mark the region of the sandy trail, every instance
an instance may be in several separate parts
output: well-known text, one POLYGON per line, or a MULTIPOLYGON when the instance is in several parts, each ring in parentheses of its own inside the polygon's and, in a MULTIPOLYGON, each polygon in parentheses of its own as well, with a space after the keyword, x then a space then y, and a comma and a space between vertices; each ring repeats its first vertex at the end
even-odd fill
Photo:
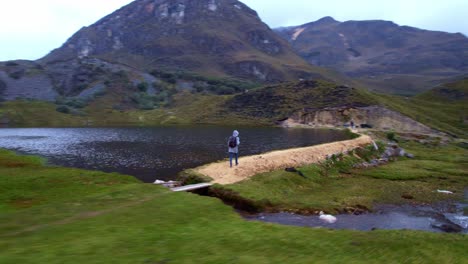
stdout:
POLYGON ((359 138, 351 140, 330 143, 308 147, 291 149, 276 151, 258 155, 243 157, 239 159, 239 166, 231 168, 229 166, 229 162, 225 161, 210 164, 200 167, 194 169, 195 172, 211 177, 214 183, 225 184, 232 184, 244 180, 257 174, 267 172, 284 169, 290 167, 297 167, 315 163, 324 160, 329 155, 341 153, 360 147, 372 144, 372 139, 368 136, 362 134, 359 138))

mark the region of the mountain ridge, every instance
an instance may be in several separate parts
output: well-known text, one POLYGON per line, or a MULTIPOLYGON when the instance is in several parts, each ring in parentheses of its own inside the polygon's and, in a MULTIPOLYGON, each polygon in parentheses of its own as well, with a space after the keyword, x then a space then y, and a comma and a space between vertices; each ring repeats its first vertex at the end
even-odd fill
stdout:
POLYGON ((446 81, 447 79, 468 73, 468 38, 460 33, 449 33, 438 31, 425 30, 407 26, 400 26, 393 22, 382 20, 352 21, 339 22, 330 17, 326 17, 317 21, 308 23, 298 26, 276 29, 277 33, 290 43, 297 52, 310 63, 319 66, 331 68, 359 80, 378 91, 409 95, 414 95, 446 81))
POLYGON ((118 63, 130 65, 140 70, 148 70, 155 67, 161 67, 171 70, 181 69, 205 74, 231 76, 253 80, 272 82, 295 78, 305 77, 313 68, 292 52, 287 43, 276 35, 266 24, 261 21, 256 12, 241 2, 234 0, 199 0, 195 1, 179 0, 137 0, 105 17, 94 24, 75 33, 66 43, 43 58, 39 61, 46 63, 92 56, 118 63))

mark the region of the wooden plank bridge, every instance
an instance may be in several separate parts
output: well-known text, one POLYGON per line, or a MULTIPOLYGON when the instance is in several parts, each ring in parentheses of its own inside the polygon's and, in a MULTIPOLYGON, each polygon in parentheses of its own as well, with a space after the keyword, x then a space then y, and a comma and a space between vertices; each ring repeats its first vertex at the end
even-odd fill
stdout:
POLYGON ((212 183, 199 183, 201 184, 196 184, 183 186, 179 187, 171 188, 172 191, 177 192, 187 191, 191 191, 199 189, 207 188, 213 185, 212 183))

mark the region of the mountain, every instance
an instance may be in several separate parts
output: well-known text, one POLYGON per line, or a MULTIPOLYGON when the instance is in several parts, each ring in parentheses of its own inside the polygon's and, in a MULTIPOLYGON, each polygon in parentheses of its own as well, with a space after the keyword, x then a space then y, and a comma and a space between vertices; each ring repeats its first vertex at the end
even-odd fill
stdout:
POLYGON ((275 29, 275 31, 286 40, 290 42, 294 49, 309 62, 314 65, 332 68, 351 77, 357 78, 377 91, 395 93, 405 95, 413 95, 439 84, 449 78, 468 73, 468 38, 459 33, 455 34, 424 30, 406 26, 401 26, 389 21, 374 20, 370 21, 352 21, 340 22, 330 17, 326 17, 317 21, 299 26, 275 29))
POLYGON ((263 23, 255 11, 239 1, 233 0, 136 0, 100 20, 94 24, 78 31, 59 48, 37 61, 19 61, 0 62, 0 100, 12 101, 18 98, 57 101, 63 111, 80 112, 78 108, 82 108, 101 96, 108 98, 109 107, 120 109, 129 109, 133 108, 150 109, 171 103, 173 97, 176 93, 187 90, 198 93, 231 94, 255 87, 265 83, 275 83, 290 80, 320 78, 348 83, 353 83, 349 79, 340 74, 323 68, 312 66, 294 52, 289 44, 263 23))
POLYGON ((274 82, 309 77, 315 70, 292 51, 288 43, 279 37, 265 24, 261 20, 255 11, 239 1, 229 0, 137 0, 107 16, 90 26, 83 28, 75 34, 62 46, 39 61, 43 64, 52 64, 56 62, 67 61, 88 57, 97 58, 106 61, 127 65, 142 71, 150 71, 154 69, 179 70, 197 73, 208 76, 234 77, 262 82, 274 82))

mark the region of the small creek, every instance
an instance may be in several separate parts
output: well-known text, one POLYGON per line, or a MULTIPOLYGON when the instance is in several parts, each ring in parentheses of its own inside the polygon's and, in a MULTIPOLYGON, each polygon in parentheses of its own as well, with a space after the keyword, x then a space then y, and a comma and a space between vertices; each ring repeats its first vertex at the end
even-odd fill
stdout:
POLYGON ((434 232, 455 232, 455 229, 461 228, 458 233, 468 234, 468 216, 463 214, 463 209, 468 207, 468 189, 465 193, 465 202, 453 204, 441 204, 430 206, 416 206, 410 205, 398 206, 382 205, 374 207, 374 212, 358 215, 336 215, 337 221, 332 224, 321 221, 318 215, 308 216, 286 213, 266 213, 250 216, 245 216, 246 220, 259 221, 287 225, 319 228, 342 229, 369 231, 377 229, 396 230, 418 230, 434 232))

